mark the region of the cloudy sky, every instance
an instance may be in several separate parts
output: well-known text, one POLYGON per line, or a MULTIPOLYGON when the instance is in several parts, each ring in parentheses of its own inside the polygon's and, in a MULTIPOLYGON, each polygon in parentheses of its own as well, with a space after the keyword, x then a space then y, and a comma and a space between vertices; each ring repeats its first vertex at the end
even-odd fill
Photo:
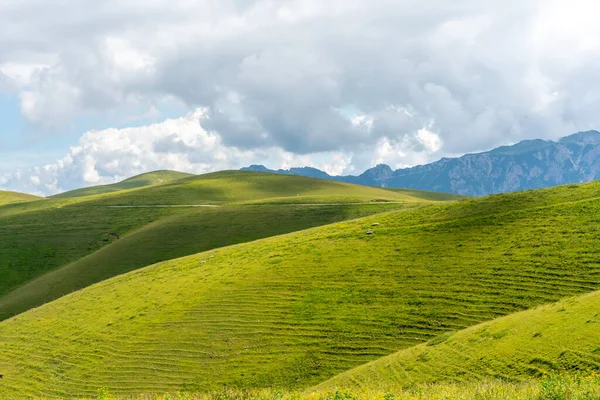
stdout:
POLYGON ((592 0, 454 0, 178 0, 1 0, 0 9, 0 188, 48 194, 83 186, 107 183, 149 170, 170 169, 199 173, 260 163, 272 168, 311 165, 333 174, 353 174, 382 162, 396 169, 532 138, 554 139, 580 130, 600 128, 600 79, 600 25, 596 21, 600 6, 592 0))

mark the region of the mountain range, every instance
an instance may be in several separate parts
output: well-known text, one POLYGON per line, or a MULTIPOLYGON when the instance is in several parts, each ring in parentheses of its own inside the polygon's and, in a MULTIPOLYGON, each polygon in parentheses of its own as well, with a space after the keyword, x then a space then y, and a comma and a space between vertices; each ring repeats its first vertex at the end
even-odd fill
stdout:
POLYGON ((394 170, 389 165, 381 164, 369 169, 357 176, 332 176, 323 171, 311 167, 271 170, 262 165, 251 165, 243 170, 305 176, 371 186, 414 189, 453 193, 471 196, 482 196, 490 194, 542 188, 564 184, 588 182, 600 178, 600 131, 585 131, 561 138, 557 141, 545 140, 526 140, 510 146, 502 146, 489 151, 467 155, 457 158, 444 158, 429 164, 394 170))

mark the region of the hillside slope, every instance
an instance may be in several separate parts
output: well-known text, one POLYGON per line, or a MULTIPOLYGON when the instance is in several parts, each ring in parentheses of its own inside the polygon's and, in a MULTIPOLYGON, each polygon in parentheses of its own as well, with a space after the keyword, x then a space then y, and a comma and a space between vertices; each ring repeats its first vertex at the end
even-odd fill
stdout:
POLYGON ((211 389, 225 384, 231 387, 308 387, 358 365, 429 340, 447 331, 455 331, 510 313, 600 288, 599 241, 600 183, 499 196, 392 212, 215 250, 159 264, 107 280, 0 323, 0 369, 5 375, 0 391, 0 398, 30 395, 64 396, 94 393, 101 386, 115 393, 129 393, 211 389), (374 235, 365 235, 366 229, 374 229, 374 235))
MULTIPOLYGON (((105 246, 92 253, 44 274, 0 296, 0 321, 102 280, 158 262, 220 247, 314 227, 400 208, 402 204, 384 204, 371 205, 287 206, 271 205, 210 208, 175 209, 174 213, 161 215, 153 222, 148 222, 129 233, 119 237, 104 234, 105 246)), ((138 211, 149 211, 143 209, 119 209, 126 212, 133 210, 137 219, 145 216, 138 211)))
POLYGON ((66 264, 73 262, 126 235, 150 223, 186 210, 138 208, 134 209, 115 209, 84 203, 62 204, 63 200, 48 200, 19 204, 11 204, 0 207, 0 296, 45 273, 66 264))
POLYGON ((395 193, 402 194, 424 200, 435 201, 443 201, 464 200, 468 197, 460 195, 448 193, 438 192, 434 192, 421 190, 398 188, 390 188, 386 187, 382 189, 384 189, 395 193))
POLYGON ((408 385, 450 381, 471 381, 489 378, 520 379, 541 376, 552 372, 565 371, 582 373, 600 370, 600 291, 577 297, 568 298, 559 302, 503 317, 453 333, 441 335, 427 343, 412 347, 341 374, 317 386, 314 391, 334 389, 338 387, 350 390, 354 389, 404 387, 408 385))
POLYGON ((165 184, 122 193, 118 196, 104 197, 101 203, 107 205, 124 205, 128 206, 151 205, 188 205, 209 204, 216 205, 234 202, 262 202, 266 200, 273 202, 296 203, 305 203, 322 202, 326 203, 345 202, 369 202, 374 200, 419 202, 424 200, 410 195, 388 191, 381 189, 304 177, 241 171, 222 171, 182 179, 177 181, 165 184))
POLYGON ((407 206, 431 203, 409 195, 392 193, 383 190, 306 178, 241 172, 223 172, 197 176, 166 184, 82 197, 50 199, 43 202, 8 205, 0 208, 0 320, 103 279, 157 262, 222 246, 312 227, 407 206), (184 205, 218 201, 222 205, 248 199, 257 202, 269 200, 272 204, 240 205, 210 209, 190 207, 112 207, 116 204, 155 205, 184 205), (329 207, 310 208, 311 203, 331 203, 343 200, 364 201, 385 197, 389 202, 363 205, 336 204, 329 207), (277 206, 281 202, 302 203, 277 206))
POLYGON ((124 180, 115 184, 103 185, 89 187, 77 189, 51 196, 53 198, 66 198, 87 196, 114 192, 165 183, 193 176, 192 174, 175 171, 163 170, 141 174, 124 180))
POLYGON ((37 196, 16 192, 8 191, 4 191, 0 190, 0 206, 8 204, 27 202, 37 200, 41 200, 42 198, 37 196))

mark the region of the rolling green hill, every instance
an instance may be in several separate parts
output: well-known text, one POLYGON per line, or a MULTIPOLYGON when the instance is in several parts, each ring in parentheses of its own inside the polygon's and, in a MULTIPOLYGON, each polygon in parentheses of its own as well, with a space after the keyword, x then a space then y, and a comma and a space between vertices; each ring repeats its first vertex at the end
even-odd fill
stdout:
POLYGON ((214 250, 165 262, 107 280, 0 323, 0 370, 6 375, 0 387, 0 398, 38 394, 52 396, 93 394, 101 386, 117 393, 130 393, 212 389, 225 384, 231 387, 309 387, 353 367, 430 340, 448 331, 457 331, 497 317, 600 288, 599 241, 600 183, 466 200, 386 213, 214 250), (373 229, 375 234, 365 235, 366 229, 373 229))
POLYGON ((165 183, 193 176, 192 174, 175 171, 163 170, 155 171, 135 176, 114 184, 94 186, 73 190, 52 196, 52 198, 67 198, 87 196, 106 193, 110 193, 124 190, 137 188, 165 183))
POLYGON ((81 197, 52 199, 29 204, 17 204, 0 207, 0 320, 104 279, 154 263, 218 247, 308 228, 397 208, 429 203, 417 197, 392 194, 383 190, 301 177, 294 177, 246 172, 224 172, 192 177, 165 184, 81 197), (173 205, 200 204, 220 201, 220 208, 184 207, 115 207, 114 204, 173 205), (313 207, 311 203, 330 203, 342 200, 378 200, 385 196, 389 203, 347 204, 313 207), (254 205, 239 203, 250 198, 254 205), (299 203, 300 198, 302 204, 278 205, 286 202, 299 203), (237 204, 228 206, 224 199, 237 204))
POLYGON ((469 197, 456 194, 439 192, 435 192, 418 190, 399 188, 388 188, 386 187, 381 189, 383 189, 397 193, 406 195, 418 198, 425 200, 438 201, 442 201, 461 200, 466 199, 469 197))
POLYGON ((95 206, 84 203, 57 205, 60 200, 44 200, 46 201, 9 205, 0 207, 0 279, 0 297, 26 282, 63 265, 73 262, 124 236, 152 222, 181 211, 174 209, 116 209, 95 206), (12 214, 13 209, 28 210, 12 214), (2 215, 2 211, 6 211, 6 215, 2 215))
POLYGON ((382 189, 304 177, 242 171, 222 171, 182 179, 169 183, 121 193, 117 196, 102 197, 102 204, 128 206, 151 205, 187 205, 210 204, 214 205, 245 202, 300 203, 312 203, 319 202, 326 203, 388 201, 420 202, 425 200, 410 194, 398 193, 382 189))
POLYGON ((569 371, 588 374, 600 368, 600 291, 569 299, 500 318, 459 331, 441 335, 424 344, 409 348, 341 374, 317 386, 313 391, 325 391, 337 388, 362 389, 400 388, 409 385, 449 381, 472 381, 496 378, 515 380, 541 376, 558 371, 569 371))
MULTIPOLYGON (((52 232, 36 230, 28 233, 47 248, 48 254, 38 250, 35 254, 29 249, 21 250, 14 260, 14 275, 21 279, 24 275, 21 266, 41 262, 45 266, 62 262, 62 266, 41 275, 20 286, 12 285, 11 290, 0 296, 0 321, 92 284, 132 270, 158 262, 232 244, 239 243, 309 228, 399 208, 399 204, 373 204, 375 205, 289 206, 266 205, 262 206, 233 206, 220 208, 162 209, 135 208, 113 209, 114 215, 97 217, 106 224, 123 223, 135 217, 137 227, 129 229, 124 226, 96 224, 90 230, 85 223, 71 229, 72 235, 57 235, 51 243, 52 232), (71 253, 73 259, 89 250, 86 240, 100 249, 64 265, 65 256, 71 253), (64 256, 50 251, 63 248, 65 241, 75 241, 79 248, 72 248, 64 256), (120 235, 113 232, 126 232, 120 235), (32 261, 33 256, 39 257, 32 261)), ((68 213, 75 211, 87 214, 87 207, 71 207, 63 210, 68 213)), ((67 226, 76 222, 72 213, 65 219, 67 226)), ((10 244, 10 239, 0 245, 0 250, 10 244)), ((0 287, 9 285, 10 279, 4 279, 0 287)), ((10 231, 7 225, 6 230, 0 229, 0 233, 10 231)))
POLYGON ((41 200, 42 198, 37 196, 21 193, 9 191, 4 191, 0 190, 0 206, 9 204, 27 202, 37 200, 41 200))

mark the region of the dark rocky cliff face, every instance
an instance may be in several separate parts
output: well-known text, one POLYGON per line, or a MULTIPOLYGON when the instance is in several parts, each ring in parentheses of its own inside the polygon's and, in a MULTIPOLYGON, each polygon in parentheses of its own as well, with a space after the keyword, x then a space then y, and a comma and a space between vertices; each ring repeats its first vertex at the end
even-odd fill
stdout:
POLYGON ((445 158, 430 164, 392 171, 388 165, 379 165, 366 171, 358 176, 332 176, 313 168, 297 168, 287 171, 271 171, 262 166, 252 166, 247 169, 308 176, 354 183, 365 185, 418 189, 454 193, 473 196, 479 196, 496 193, 541 188, 570 183, 580 183, 600 179, 600 133, 596 131, 587 131, 564 137, 558 141, 530 140, 521 142, 511 146, 503 146, 487 152, 466 155, 459 158, 445 158))

